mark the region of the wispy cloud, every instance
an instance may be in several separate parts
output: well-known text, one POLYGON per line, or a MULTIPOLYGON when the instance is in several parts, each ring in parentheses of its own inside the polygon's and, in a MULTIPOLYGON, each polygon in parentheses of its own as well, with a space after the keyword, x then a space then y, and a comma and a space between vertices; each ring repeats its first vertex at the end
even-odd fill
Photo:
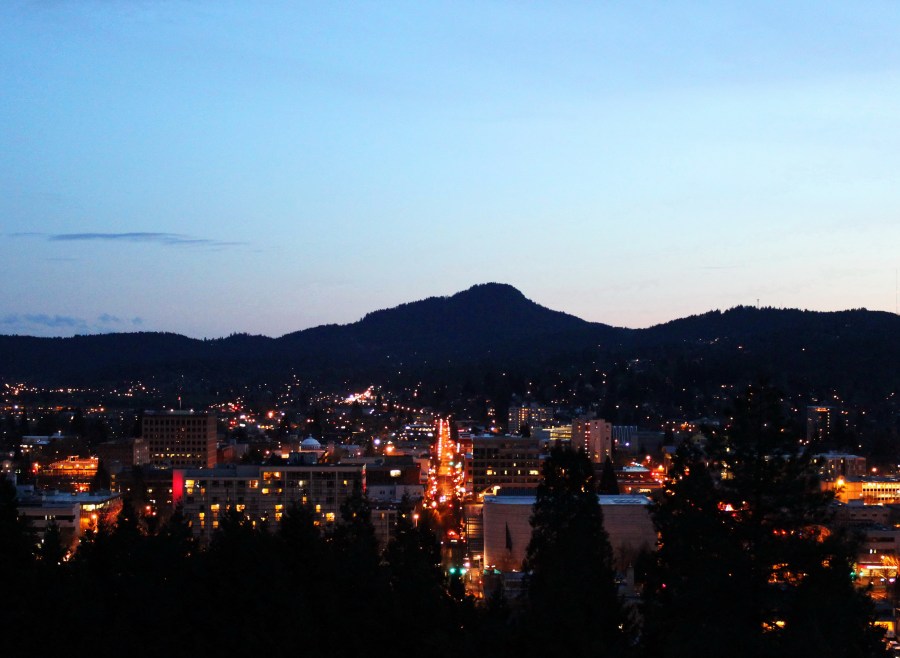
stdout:
POLYGON ((167 246, 220 248, 246 245, 245 242, 227 241, 198 237, 184 234, 160 232, 132 232, 110 233, 93 232, 77 233, 60 233, 52 234, 33 232, 21 232, 11 234, 12 237, 40 237, 52 242, 84 242, 91 241, 114 242, 149 243, 167 246))
POLYGON ((103 313, 92 320, 80 317, 55 314, 8 314, 0 317, 0 333, 11 333, 23 335, 52 336, 72 335, 78 333, 104 333, 137 329, 143 325, 144 321, 141 317, 123 318, 107 313, 103 313))
POLYGON ((26 325, 57 329, 75 329, 87 326, 84 319, 70 316, 39 314, 26 314, 22 315, 12 314, 0 318, 0 325, 20 327, 26 325))

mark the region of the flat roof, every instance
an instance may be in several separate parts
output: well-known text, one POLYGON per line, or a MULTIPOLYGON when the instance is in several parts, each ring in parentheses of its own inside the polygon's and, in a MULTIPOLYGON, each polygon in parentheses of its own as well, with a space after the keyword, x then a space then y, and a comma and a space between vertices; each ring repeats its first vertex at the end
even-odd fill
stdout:
MULTIPOLYGON (((603 506, 616 505, 614 506, 633 505, 646 506, 651 504, 650 499, 646 496, 639 494, 626 494, 622 495, 597 495, 599 503, 603 506)), ((484 498, 484 503, 511 505, 534 505, 536 498, 535 496, 524 496, 520 495, 508 496, 486 495, 484 498)))
POLYGON ((207 411, 181 410, 144 410, 144 416, 209 416, 211 412, 207 411))

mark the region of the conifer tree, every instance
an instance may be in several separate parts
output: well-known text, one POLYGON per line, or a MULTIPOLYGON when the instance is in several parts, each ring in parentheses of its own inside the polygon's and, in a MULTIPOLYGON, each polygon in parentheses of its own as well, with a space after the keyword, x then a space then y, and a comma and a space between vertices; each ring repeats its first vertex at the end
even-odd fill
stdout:
POLYGON ((419 629, 418 634, 402 638, 397 651, 403 653, 399 648, 441 655, 453 636, 459 636, 458 628, 451 628, 453 621, 451 603, 444 586, 444 578, 440 567, 441 559, 440 546, 437 538, 429 526, 427 515, 424 511, 417 525, 414 521, 412 504, 405 497, 399 508, 395 536, 387 546, 384 556, 393 607, 398 617, 403 619, 413 628, 419 629))
POLYGON ((598 501, 592 465, 584 453, 556 447, 544 464, 542 481, 538 488, 531 521, 533 532, 523 567, 527 580, 527 596, 525 622, 526 653, 532 655, 611 656, 623 654, 628 648, 631 623, 617 592, 611 547, 603 523, 603 515, 598 501))
POLYGON ((38 557, 45 569, 54 570, 60 566, 66 555, 67 551, 63 543, 61 532, 59 526, 55 521, 51 521, 47 526, 42 537, 38 551, 38 557))
POLYGON ((881 650, 868 598, 851 583, 854 543, 838 530, 829 529, 831 494, 821 491, 811 459, 785 420, 779 394, 767 386, 753 386, 735 400, 732 424, 724 435, 711 431, 705 450, 684 444, 678 451, 673 472, 675 477, 655 509, 655 522, 661 538, 656 571, 647 586, 645 642, 649 654, 664 656, 727 655, 734 656, 874 656, 881 650))
POLYGON ((599 485, 598 490, 600 494, 609 495, 618 495, 620 492, 614 466, 610 457, 608 455, 604 462, 599 485))

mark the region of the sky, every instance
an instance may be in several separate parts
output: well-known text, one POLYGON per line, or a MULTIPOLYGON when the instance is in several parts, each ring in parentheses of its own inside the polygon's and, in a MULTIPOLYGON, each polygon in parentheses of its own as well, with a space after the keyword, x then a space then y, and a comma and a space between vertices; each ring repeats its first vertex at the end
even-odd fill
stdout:
POLYGON ((594 321, 635 328, 741 304, 826 310, 861 308, 896 312, 900 257, 900 2, 465 2, 317 2, 166 0, 3 1, 0 17, 0 334, 55 336, 115 331, 168 331, 209 338, 242 332, 275 336, 320 324, 353 322, 371 311, 492 281, 512 284, 535 302, 594 321))

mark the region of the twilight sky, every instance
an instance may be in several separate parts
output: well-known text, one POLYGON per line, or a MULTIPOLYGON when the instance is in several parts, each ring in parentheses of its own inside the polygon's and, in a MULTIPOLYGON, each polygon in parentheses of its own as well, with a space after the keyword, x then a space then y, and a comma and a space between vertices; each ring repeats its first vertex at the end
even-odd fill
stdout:
POLYGON ((104 331, 164 330, 212 338, 238 331, 276 335, 319 324, 354 321, 369 311, 494 281, 510 283, 541 304, 608 324, 639 327, 713 309, 749 304, 829 310, 861 307, 893 311, 900 254, 900 2, 460 2, 232 2, 220 0, 80 0, 76 2, 3 0, 0 17, 0 333, 63 335, 104 331))

